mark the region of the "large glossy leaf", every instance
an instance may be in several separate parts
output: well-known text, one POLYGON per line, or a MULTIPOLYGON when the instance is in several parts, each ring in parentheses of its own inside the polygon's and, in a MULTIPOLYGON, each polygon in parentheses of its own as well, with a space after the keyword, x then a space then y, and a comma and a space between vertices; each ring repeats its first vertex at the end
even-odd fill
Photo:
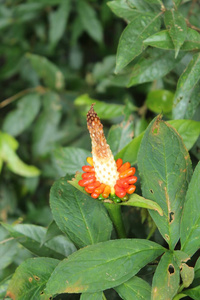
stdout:
POLYGON ((44 289, 49 278, 51 274, 60 261, 55 259, 49 258, 32 258, 23 262, 17 269, 8 287, 7 296, 14 300, 31 300, 40 299, 43 294, 44 300, 49 298, 45 297, 44 289))
POLYGON ((154 33, 159 30, 160 26, 160 14, 156 15, 154 14, 151 14, 147 15, 139 15, 126 27, 121 36, 117 50, 116 67, 115 71, 117 73, 129 63, 137 56, 142 52, 145 47, 143 44, 143 40, 147 39, 146 38, 154 33))
POLYGON ((62 73, 58 68, 58 67, 48 60, 46 57, 37 55, 35 54, 29 54, 31 53, 27 54, 27 58, 29 59, 31 64, 33 68, 41 79, 44 80, 45 85, 50 88, 58 90, 60 90, 64 88, 64 77, 62 73))
POLYGON ((127 239, 109 241, 89 246, 78 251, 72 255, 66 260, 62 261, 55 270, 47 284, 46 291, 49 295, 54 295, 58 293, 68 293, 91 292, 95 292, 117 286, 125 282, 133 276, 144 266, 149 262, 153 260, 164 252, 164 248, 157 244, 146 240, 127 239))
POLYGON ((87 195, 81 192, 67 182, 68 176, 56 181, 52 187, 50 194, 50 203, 53 215, 56 222, 60 229, 79 247, 83 247, 87 245, 94 244, 99 242, 108 240, 110 237, 112 229, 112 225, 107 213, 102 203, 101 203, 87 195))
POLYGON ((151 299, 154 300, 172 300, 173 298, 177 293, 179 286, 180 277, 179 268, 173 256, 173 253, 168 252, 163 255, 156 269, 156 271, 153 278, 152 289, 152 294, 151 299))
POLYGON ((3 226, 9 231, 10 235, 16 239, 22 245, 33 253, 39 256, 42 256, 55 258, 62 259, 66 257, 76 250, 72 242, 63 236, 57 236, 47 242, 43 243, 46 233, 46 228, 40 226, 25 224, 18 224, 14 226, 7 224, 3 223, 3 226))
POLYGON ((130 80, 128 84, 128 87, 138 84, 146 82, 150 82, 160 78, 164 76, 168 73, 174 68, 176 64, 180 62, 184 55, 183 53, 180 53, 176 59, 175 59, 174 55, 174 51, 166 51, 158 49, 148 49, 145 54, 143 58, 142 58, 135 64, 133 68, 133 72, 131 73, 130 80))
POLYGON ((138 14, 143 15, 146 13, 133 9, 126 1, 122 0, 119 1, 109 1, 107 4, 110 8, 114 14, 115 14, 119 17, 123 18, 129 21, 132 21, 138 14))
POLYGON ((151 298, 151 288, 149 284, 144 280, 136 276, 134 276, 134 277, 120 285, 116 287, 115 288, 115 289, 122 299, 127 300, 133 300, 131 299, 140 300, 150 300, 151 298))
POLYGON ((176 10, 172 9, 166 11, 164 16, 165 18, 165 24, 171 38, 175 47, 175 56, 176 58, 180 49, 180 48, 184 42, 187 34, 187 26, 184 17, 176 10))
POLYGON ((193 58, 179 79, 175 95, 174 102, 173 115, 174 119, 179 119, 183 118, 187 110, 188 105, 193 90, 200 78, 200 53, 198 53, 193 56, 193 58))
POLYGON ((3 131, 5 131, 13 136, 16 136, 20 134, 26 129, 28 128, 38 114, 40 107, 40 95, 35 93, 33 93, 25 96, 19 100, 18 100, 17 104, 17 108, 9 113, 6 117, 3 124, 3 131))
POLYGON ((184 205, 183 214, 181 222, 181 250, 189 254, 189 255, 193 255, 200 247, 200 238, 199 240, 200 232, 200 215, 199 211, 200 199, 200 184, 199 186, 200 178, 200 164, 199 162, 195 170, 190 183, 189 186, 186 197, 186 201, 184 205))
POLYGON ((180 222, 185 196, 192 171, 190 158, 181 138, 171 126, 160 119, 160 116, 159 116, 151 122, 146 131, 143 138, 138 155, 138 167, 142 182, 142 186, 143 196, 156 202, 159 204, 163 211, 164 215, 162 216, 153 211, 149 211, 160 232, 169 245, 171 250, 174 248, 180 236, 180 222))

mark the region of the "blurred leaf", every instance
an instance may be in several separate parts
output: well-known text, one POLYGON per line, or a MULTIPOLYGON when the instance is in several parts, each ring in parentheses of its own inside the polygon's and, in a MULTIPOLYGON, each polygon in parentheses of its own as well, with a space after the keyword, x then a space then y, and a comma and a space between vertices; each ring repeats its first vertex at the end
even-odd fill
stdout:
POLYGON ((171 121, 166 121, 175 128, 181 136, 188 151, 189 150, 191 149, 198 138, 200 134, 200 122, 195 121, 191 120, 169 120, 171 121))
POLYGON ((196 113, 197 115, 198 113, 198 107, 200 107, 200 86, 196 85, 193 90, 191 94, 190 98, 184 118, 187 119, 192 119, 196 113))
POLYGON ((97 18, 95 10, 84 0, 79 0, 77 3, 77 10, 83 27, 93 40, 94 40, 99 43, 101 43, 103 39, 103 30, 100 22, 97 18))
POLYGON ((143 208, 152 209, 156 211, 162 216, 163 216, 163 212, 160 206, 155 202, 148 199, 146 199, 142 197, 137 194, 133 193, 135 194, 130 195, 129 200, 125 202, 122 202, 118 205, 129 206, 134 206, 143 208))
POLYGON ((186 191, 191 177, 192 170, 190 158, 181 138, 171 126, 160 119, 160 115, 150 123, 150 124, 144 134, 138 155, 138 166, 140 175, 142 182, 142 186, 143 196, 158 203, 162 209, 164 214, 162 217, 156 212, 152 210, 149 212, 163 237, 169 245, 170 249, 174 248, 180 236, 179 228, 186 191))
POLYGON ((9 237, 9 235, 4 230, 1 225, 0 228, 0 262, 1 270, 2 270, 8 266, 13 262, 18 250, 16 241, 9 237))
POLYGON ((173 103, 174 94, 171 92, 167 90, 152 90, 154 91, 150 91, 147 95, 146 104, 148 108, 152 111, 156 113, 166 113, 171 112, 173 103))
MULTIPOLYGON (((153 47, 156 47, 161 49, 172 50, 174 49, 174 46, 171 38, 167 30, 163 30, 149 37, 143 42, 145 45, 149 45, 153 47)), ((200 35, 197 31, 190 28, 187 28, 187 34, 185 40, 185 41, 181 47, 180 50, 185 51, 191 51, 200 49, 200 35)))
POLYGON ((52 156, 53 165, 55 165, 55 167, 59 175, 60 176, 64 176, 67 174, 74 174, 78 171, 82 172, 82 166, 86 165, 87 164, 86 159, 87 157, 92 156, 90 152, 86 150, 78 148, 73 147, 69 147, 61 148, 62 147, 55 149, 52 156))
POLYGON ((30 60, 31 65, 41 79, 44 80, 45 85, 50 88, 54 89, 59 90, 63 89, 65 84, 64 79, 64 77, 62 73, 55 64, 54 64, 45 57, 34 54, 29 53, 25 56, 30 60))
POLYGON ((153 260, 164 252, 164 248, 157 244, 156 243, 144 240, 130 239, 122 239, 120 240, 115 240, 104 242, 86 247, 76 252, 67 259, 62 261, 55 270, 47 284, 46 291, 49 295, 54 295, 58 293, 63 293, 96 292, 117 286, 125 282, 133 276, 144 266, 149 262, 153 260))
POLYGON ((17 208, 17 197, 16 192, 12 184, 7 183, 2 180, 2 181, 0 184, 0 220, 5 221, 7 220, 8 214, 12 214, 16 212, 17 208))
POLYGON ((86 115, 92 104, 95 103, 95 110, 97 113, 100 119, 109 119, 123 115, 123 110, 125 106, 120 104, 112 104, 101 101, 95 100, 96 99, 92 99, 86 94, 84 94, 75 99, 74 103, 76 106, 81 108, 82 114, 86 115))
POLYGON ((17 104, 17 108, 9 113, 4 120, 2 129, 8 133, 13 136, 17 136, 20 134, 29 127, 37 115, 39 111, 41 103, 40 102, 40 95, 35 93, 31 94, 29 94, 18 100, 17 104))
POLYGON ((112 72, 113 72, 115 65, 115 61, 116 59, 114 55, 110 55, 110 56, 105 57, 102 62, 100 62, 96 63, 93 69, 93 75, 96 80, 104 79, 112 72))
POLYGON ((159 30, 161 24, 160 21, 160 14, 157 15, 153 14, 147 15, 139 15, 126 27, 121 36, 118 47, 117 52, 116 67, 115 72, 117 73, 129 63, 145 49, 145 47, 143 44, 143 40, 144 40, 155 32, 159 30))
POLYGON ((133 121, 130 117, 128 121, 123 121, 122 123, 115 125, 113 125, 110 129, 108 133, 107 140, 107 142, 110 146, 113 155, 115 155, 124 147, 131 141, 134 133, 133 129, 133 121))
POLYGON ((7 293, 8 286, 10 282, 12 275, 11 275, 7 277, 0 282, 0 295, 1 299, 8 299, 4 296, 6 296, 6 291, 7 293))
POLYGON ((126 1, 130 7, 135 8, 139 11, 146 12, 155 12, 153 11, 157 12, 160 11, 160 5, 155 5, 152 0, 148 1, 150 0, 126 0, 126 1))
POLYGON ((39 169, 38 169, 34 166, 28 165, 23 162, 17 155, 14 150, 15 148, 16 150, 17 141, 15 142, 14 138, 10 139, 9 134, 0 132, 0 157, 6 162, 9 169, 13 172, 19 175, 27 177, 31 177, 38 176, 40 173, 39 169))
POLYGON ((168 252, 163 255, 156 269, 156 271, 153 278, 152 289, 152 295, 151 299, 154 300, 166 300, 166 295, 169 300, 175 299, 173 297, 177 294, 179 286, 179 280, 180 282, 179 275, 180 277, 179 269, 173 257, 173 253, 168 252))
POLYGON ((60 261, 55 259, 49 258, 30 258, 22 263, 17 269, 12 278, 8 288, 7 295, 13 299, 19 300, 21 299, 26 300, 30 300, 41 299, 41 295, 44 294, 44 290, 46 283, 51 275, 51 274, 60 261))
POLYGON ((199 204, 199 200, 200 188, 199 184, 200 176, 200 162, 196 167, 190 183, 188 189, 186 196, 186 199, 183 210, 183 214, 181 222, 181 250, 185 252, 191 256, 199 249, 200 245, 199 235, 200 233, 200 223, 199 204))
POLYGON ((41 246, 46 234, 47 229, 43 227, 34 225, 24 224, 18 224, 14 226, 4 223, 2 223, 3 227, 7 229, 12 237, 13 237, 21 244, 30 251, 38 256, 42 256, 55 258, 62 259, 66 257, 76 250, 72 242, 63 236, 58 236, 45 243, 41 246))
POLYGON ((158 49, 148 49, 144 55, 144 57, 142 58, 134 65, 132 74, 131 75, 130 80, 128 84, 128 87, 146 82, 151 82, 164 76, 168 73, 174 68, 176 64, 180 62, 184 55, 183 53, 180 53, 176 60, 174 57, 174 51, 166 51, 158 49))
POLYGON ((56 221, 52 221, 48 227, 45 235, 43 240, 41 244, 41 246, 45 245, 43 244, 55 237, 60 235, 64 235, 62 233, 55 222, 56 221))
POLYGON ((187 110, 188 104, 190 100, 192 92, 195 86, 199 80, 200 78, 200 54, 198 53, 193 56, 193 58, 185 70, 182 74, 178 81, 177 87, 174 100, 173 115, 174 119, 178 119, 183 118, 187 110))
POLYGON ((146 2, 152 4, 150 3, 154 4, 158 4, 162 5, 162 1, 160 0, 145 0, 146 2))
POLYGON ((183 284, 184 287, 186 288, 190 286, 194 279, 194 269, 193 267, 189 267, 187 264, 183 263, 181 266, 181 268, 180 272, 183 284))
POLYGON ((200 256, 197 260, 194 268, 195 272, 195 278, 199 278, 200 276, 200 256))
POLYGON ((184 290, 184 294, 190 296, 191 298, 195 300, 199 300, 200 298, 200 285, 198 286, 197 286, 191 289, 188 289, 184 290))
POLYGON ((80 299, 81 300, 104 300, 103 296, 103 292, 98 292, 96 293, 82 293, 80 299))
POLYGON ((72 186, 67 182, 68 176, 60 179, 55 182, 51 189, 50 196, 50 204, 52 211, 54 219, 61 230, 79 247, 83 247, 92 244, 108 240, 110 237, 112 229, 112 224, 102 203, 101 203, 87 195, 84 194, 72 186))
POLYGON ((61 0, 60 3, 60 4, 56 11, 54 11, 50 12, 49 17, 49 27, 50 25, 49 32, 49 36, 50 44, 54 46, 57 44, 62 37, 65 31, 66 27, 66 26, 70 12, 71 6, 71 0, 65 1, 67 0, 61 0))
POLYGON ((181 47, 185 40, 187 33, 187 26, 184 17, 177 11, 173 9, 166 11, 164 16, 165 24, 166 27, 172 40, 175 47, 175 56, 176 58, 181 47))
POLYGON ((139 300, 141 299, 150 300, 151 298, 151 288, 149 284, 144 280, 136 276, 134 276, 134 277, 127 281, 116 287, 115 288, 115 289, 122 299, 127 300, 135 299, 139 300))

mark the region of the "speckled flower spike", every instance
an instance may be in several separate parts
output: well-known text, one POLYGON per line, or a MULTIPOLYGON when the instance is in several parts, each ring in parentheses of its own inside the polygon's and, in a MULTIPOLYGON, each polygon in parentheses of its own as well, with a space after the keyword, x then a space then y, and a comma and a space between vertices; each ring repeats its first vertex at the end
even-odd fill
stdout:
POLYGON ((88 165, 83 166, 82 169, 84 172, 82 175, 82 179, 77 183, 81 186, 84 187, 86 192, 90 194, 92 198, 97 198, 100 200, 104 200, 108 198, 116 202, 127 201, 129 197, 128 198, 128 194, 133 194, 136 188, 135 184, 137 180, 137 176, 133 176, 135 173, 135 168, 131 166, 129 162, 124 163, 120 157, 116 162, 104 135, 103 128, 99 118, 93 108, 94 104, 93 103, 87 115, 87 124, 90 135, 92 142, 92 157, 87 158, 88 165))

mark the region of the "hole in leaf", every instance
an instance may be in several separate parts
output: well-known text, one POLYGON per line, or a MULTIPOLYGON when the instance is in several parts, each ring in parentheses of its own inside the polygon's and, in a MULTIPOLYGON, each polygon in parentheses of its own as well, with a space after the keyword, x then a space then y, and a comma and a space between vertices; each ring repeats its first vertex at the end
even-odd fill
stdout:
POLYGON ((171 224, 174 220, 174 212, 170 212, 169 215, 169 221, 171 224))
POLYGON ((153 195, 154 191, 151 189, 150 190, 150 191, 153 195))
POLYGON ((40 295, 43 295, 44 293, 44 291, 42 291, 41 290, 40 295))
POLYGON ((41 279, 37 276, 35 275, 33 276, 36 281, 39 281, 41 279))
POLYGON ((174 266, 170 264, 168 268, 168 272, 171 274, 173 274, 175 272, 174 267, 174 266))

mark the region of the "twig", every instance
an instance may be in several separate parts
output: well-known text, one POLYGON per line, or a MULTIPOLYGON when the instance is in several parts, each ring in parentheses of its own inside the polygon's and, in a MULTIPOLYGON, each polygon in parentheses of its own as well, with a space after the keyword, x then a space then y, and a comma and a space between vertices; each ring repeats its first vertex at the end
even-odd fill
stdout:
POLYGON ((191 24, 188 19, 185 19, 186 22, 188 27, 189 27, 199 32, 200 32, 200 28, 197 27, 191 24))
POLYGON ((14 239, 15 238, 11 237, 9 238, 8 238, 2 241, 0 241, 0 244, 3 244, 9 241, 14 239))

